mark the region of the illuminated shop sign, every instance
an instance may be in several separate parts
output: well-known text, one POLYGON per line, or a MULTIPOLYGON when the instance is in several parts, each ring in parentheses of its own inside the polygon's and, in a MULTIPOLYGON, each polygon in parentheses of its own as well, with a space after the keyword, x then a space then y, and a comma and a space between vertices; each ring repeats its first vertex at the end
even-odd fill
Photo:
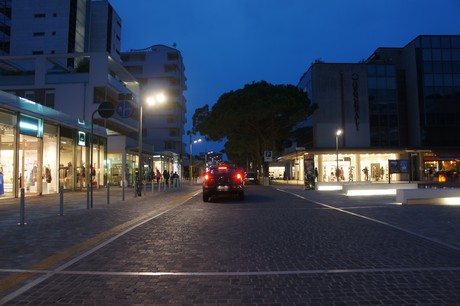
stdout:
POLYGON ((19 130, 20 134, 28 135, 31 136, 36 137, 43 138, 43 119, 41 119, 34 117, 26 115, 20 114, 19 121, 19 130))
POLYGON ((78 145, 81 146, 86 146, 86 133, 82 131, 78 131, 78 145))

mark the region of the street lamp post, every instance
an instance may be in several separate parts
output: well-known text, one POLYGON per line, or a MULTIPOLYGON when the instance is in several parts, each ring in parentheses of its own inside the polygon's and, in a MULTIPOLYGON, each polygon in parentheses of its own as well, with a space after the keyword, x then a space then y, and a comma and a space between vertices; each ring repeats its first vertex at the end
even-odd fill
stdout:
MULTIPOLYGON (((142 145, 143 141, 143 103, 141 100, 139 108, 139 138, 138 142, 139 158, 138 172, 137 195, 142 197, 142 192, 143 170, 143 162, 142 153, 143 149, 142 145)), ((165 98, 164 94, 160 93, 152 97, 147 97, 146 100, 148 106, 153 106, 153 105, 165 102, 166 98, 165 98)))
POLYGON ((202 141, 202 139, 201 138, 195 139, 192 142, 192 134, 193 133, 189 132, 190 142, 190 149, 189 174, 189 182, 190 186, 193 185, 193 167, 192 162, 193 158, 192 147, 193 143, 197 143, 202 141))
POLYGON ((340 173, 339 168, 339 162, 338 153, 339 155, 338 148, 338 137, 344 132, 340 129, 339 128, 336 132, 336 172, 335 170, 337 181, 339 181, 339 177, 340 173))

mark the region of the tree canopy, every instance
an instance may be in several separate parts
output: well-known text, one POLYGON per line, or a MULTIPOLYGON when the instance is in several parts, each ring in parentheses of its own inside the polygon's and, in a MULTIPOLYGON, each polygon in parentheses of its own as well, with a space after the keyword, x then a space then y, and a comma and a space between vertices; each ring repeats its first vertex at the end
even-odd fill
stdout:
POLYGON ((316 108, 309 100, 306 94, 293 85, 273 85, 263 81, 246 85, 241 89, 224 93, 213 106, 210 110, 208 105, 196 109, 193 118, 194 131, 199 133, 214 141, 222 141, 226 138, 225 151, 229 159, 240 164, 244 164, 248 161, 254 162, 257 167, 263 164, 263 151, 273 151, 275 155, 280 153, 283 149, 291 145, 290 141, 294 126, 309 117, 316 108))

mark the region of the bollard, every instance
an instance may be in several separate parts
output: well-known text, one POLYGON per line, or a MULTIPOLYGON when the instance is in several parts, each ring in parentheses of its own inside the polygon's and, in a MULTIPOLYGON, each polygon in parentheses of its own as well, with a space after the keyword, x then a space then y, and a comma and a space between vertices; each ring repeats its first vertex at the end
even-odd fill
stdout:
POLYGON ((64 187, 62 186, 60 186, 60 216, 63 216, 64 215, 63 211, 64 207, 63 209, 63 203, 64 187))
POLYGON ((87 209, 91 208, 90 207, 90 188, 89 190, 88 186, 86 186, 87 190, 86 188, 87 198, 87 209))
POLYGON ((153 179, 151 185, 152 183, 152 194, 154 191, 154 181, 153 179))
POLYGON ((111 184, 107 183, 107 205, 111 204, 110 203, 110 185, 111 184))
POLYGON ((22 226, 26 224, 25 221, 25 189, 23 188, 21 188, 20 193, 21 191, 20 198, 20 222, 17 224, 22 226))
POLYGON ((126 200, 125 199, 125 182, 126 181, 122 180, 123 184, 122 182, 122 201, 126 200))
POLYGON ((137 198, 137 182, 138 181, 134 180, 134 197, 137 198))

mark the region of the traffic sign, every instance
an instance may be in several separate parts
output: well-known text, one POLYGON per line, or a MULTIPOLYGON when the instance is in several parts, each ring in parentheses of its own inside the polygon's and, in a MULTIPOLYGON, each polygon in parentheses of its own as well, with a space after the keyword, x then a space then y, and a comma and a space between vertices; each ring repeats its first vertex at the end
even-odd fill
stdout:
POLYGON ((116 107, 116 111, 119 116, 123 118, 128 118, 132 115, 133 111, 133 107, 130 101, 120 101, 116 107))
POLYGON ((114 109, 113 105, 109 102, 105 101, 107 102, 103 102, 99 105, 98 110, 99 115, 103 118, 109 118, 113 115, 114 111, 114 109))
POLYGON ((271 151, 264 151, 264 161, 267 162, 272 162, 273 160, 273 152, 271 151))

